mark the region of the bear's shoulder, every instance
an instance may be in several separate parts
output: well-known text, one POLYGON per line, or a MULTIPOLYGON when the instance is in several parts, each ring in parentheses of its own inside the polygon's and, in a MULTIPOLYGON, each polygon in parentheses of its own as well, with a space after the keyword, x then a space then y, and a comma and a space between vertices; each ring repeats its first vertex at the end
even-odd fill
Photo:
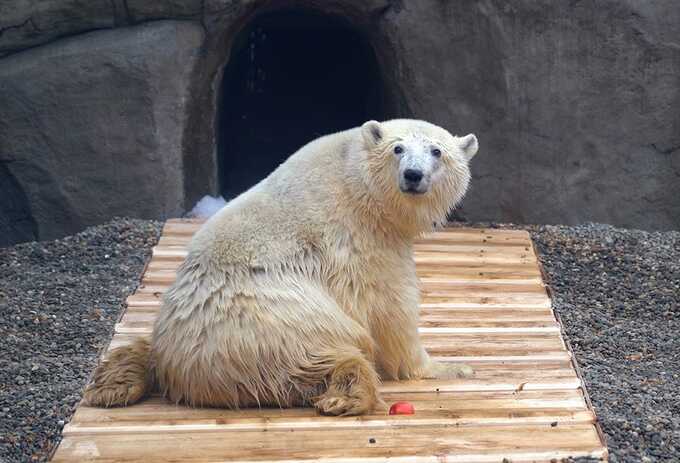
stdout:
POLYGON ((190 254, 207 257, 223 266, 267 267, 284 263, 316 247, 321 241, 323 232, 320 222, 314 220, 303 210, 294 211, 286 204, 278 203, 264 191, 257 194, 250 194, 231 203, 204 225, 191 242, 189 249, 190 254))
POLYGON ((298 256, 326 248, 328 242, 333 240, 334 227, 330 225, 347 205, 341 205, 347 172, 345 168, 350 151, 354 148, 353 142, 360 133, 357 128, 319 138, 305 145, 260 183, 232 201, 208 221, 197 234, 190 245, 190 254, 207 256, 221 265, 243 265, 261 267, 286 263, 298 256))

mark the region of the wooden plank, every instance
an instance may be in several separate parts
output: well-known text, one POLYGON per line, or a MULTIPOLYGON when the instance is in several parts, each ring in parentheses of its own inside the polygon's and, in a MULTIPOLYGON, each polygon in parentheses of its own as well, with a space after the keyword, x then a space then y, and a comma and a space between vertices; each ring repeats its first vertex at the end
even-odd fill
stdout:
MULTIPOLYGON (((516 297, 505 297, 500 296, 488 297, 454 297, 427 298, 423 298, 422 309, 429 310, 441 309, 448 310, 459 308, 465 308, 488 309, 492 310, 501 309, 537 309, 542 310, 551 307, 549 298, 545 297, 534 298, 516 297)), ((162 294, 158 292, 153 293, 136 293, 128 297, 126 301, 128 306, 149 307, 159 307, 162 294)))
POLYGON ((462 243, 455 241, 444 243, 436 243, 426 242, 414 245, 414 251, 416 255, 433 253, 434 254, 445 254, 454 253, 497 256, 502 255, 526 257, 530 257, 533 253, 529 243, 525 246, 488 246, 484 244, 474 243, 462 243))
MULTIPOLYGON (((507 264, 496 264, 482 263, 477 260, 469 262, 464 262, 453 265, 449 263, 442 263, 432 262, 424 264, 417 264, 416 268, 419 276, 428 277, 445 277, 450 276, 454 278, 475 277, 487 277, 490 279, 502 279, 506 277, 516 278, 531 277, 540 277, 540 272, 535 265, 517 264, 519 265, 507 264)), ((148 265, 148 269, 152 271, 176 271, 182 260, 172 260, 154 259, 152 258, 148 265)))
POLYGON ((511 284, 499 285, 468 283, 460 284, 450 283, 452 284, 426 284, 422 285, 421 292, 423 296, 433 296, 431 297, 454 295, 464 295, 479 296, 490 295, 494 296, 499 295, 507 296, 512 295, 525 295, 529 297, 533 297, 537 295, 543 297, 547 297, 547 293, 544 286, 540 285, 511 284))
MULTIPOLYGON (((417 264, 416 267, 419 275, 426 276, 449 276, 463 275, 468 276, 476 273, 498 278, 509 275, 517 275, 518 277, 529 276, 540 276, 540 272, 536 265, 518 264, 507 264, 499 263, 495 264, 485 263, 476 260, 465 262, 460 262, 455 265, 445 262, 430 262, 423 264, 417 264)), ((172 260, 154 259, 152 258, 147 267, 151 270, 176 270, 182 262, 181 260, 172 260)))
MULTIPOLYGON (((415 252, 424 251, 447 252, 468 252, 472 251, 477 252, 524 254, 531 251, 531 241, 528 239, 505 239, 494 237, 474 237, 455 235, 451 234, 444 238, 419 240, 414 243, 415 252)), ((190 242, 193 236, 180 234, 178 235, 165 235, 161 237, 157 243, 159 247, 186 247, 190 242)))
MULTIPOLYGON (((423 250, 441 248, 448 248, 439 250, 450 252, 459 248, 474 247, 488 248, 489 251, 504 249, 508 252, 514 252, 529 251, 531 247, 531 241, 527 238, 507 238, 496 236, 475 236, 456 234, 450 233, 444 237, 436 238, 427 238, 414 241, 415 250, 423 250)), ((159 246, 187 246, 192 239, 192 235, 184 234, 162 235, 158 242, 159 246)))
MULTIPOLYGON (((199 433, 209 431, 219 431, 226 432, 259 430, 263 431, 313 429, 374 429, 433 426, 508 426, 542 424, 592 424, 595 420, 594 413, 586 408, 578 410, 552 409, 531 410, 517 409, 506 411, 500 409, 482 410, 465 410, 451 411, 448 407, 452 404, 442 403, 436 411, 423 408, 419 402, 410 402, 415 406, 419 416, 376 416, 350 417, 340 420, 336 418, 320 416, 313 408, 295 409, 287 410, 304 412, 296 417, 280 417, 270 416, 259 418, 253 413, 231 417, 209 418, 211 409, 200 409, 200 419, 192 420, 187 419, 186 407, 168 404, 158 410, 158 414, 165 418, 155 421, 129 422, 116 417, 117 421, 91 424, 70 424, 63 431, 64 436, 83 434, 143 433, 186 432, 199 433), (180 419, 170 419, 172 408, 183 412, 180 419)), ((148 400, 141 405, 147 405, 152 400, 148 400)))
POLYGON ((465 253, 448 254, 444 253, 429 253, 421 252, 414 255, 414 260, 417 265, 437 264, 460 265, 479 263, 484 265, 495 264, 506 264, 531 266, 536 264, 536 258, 529 255, 516 256, 508 255, 487 255, 473 252, 465 253))
MULTIPOLYGON (((448 317, 462 319, 478 319, 483 321, 498 318, 505 318, 510 319, 524 317, 554 317, 553 313, 550 307, 543 304, 538 305, 504 304, 495 305, 485 304, 462 303, 460 304, 421 304, 421 318, 425 318, 429 316, 438 317, 448 317)), ((158 313, 159 309, 159 305, 146 303, 138 304, 134 301, 148 299, 157 300, 156 296, 143 295, 143 297, 129 299, 127 311, 138 312, 149 312, 158 313)))
MULTIPOLYGON (((488 252, 480 252, 475 249, 471 248, 464 252, 447 253, 443 252, 421 251, 414 253, 414 261, 418 264, 424 265, 431 263, 461 264, 466 263, 497 264, 512 264, 521 265, 536 264, 536 259, 533 253, 524 251, 520 253, 488 252)), ((186 257, 188 252, 185 246, 155 246, 152 251, 153 258, 158 260, 183 261, 186 257)))
MULTIPOLYGON (((421 289, 421 294, 424 301, 429 298, 468 297, 474 298, 487 296, 492 297, 517 298, 522 297, 532 300, 539 299, 544 300, 548 300, 546 291, 543 286, 535 285, 525 285, 521 284, 517 285, 510 284, 502 285, 493 285, 483 284, 467 283, 458 285, 456 284, 447 285, 439 284, 423 285, 421 289)), ((164 284, 157 285, 151 284, 141 284, 137 289, 137 294, 163 293, 169 289, 170 285, 164 284)))
MULTIPOLYGON (((425 279, 421 281, 421 292, 423 296, 458 295, 469 295, 474 296, 487 295, 491 296, 504 295, 509 293, 526 294, 530 296, 534 296, 538 294, 542 296, 548 296, 544 286, 533 282, 505 282, 498 284, 499 282, 454 280, 446 281, 425 279)), ((171 283, 164 281, 159 282, 153 280, 143 279, 142 284, 137 288, 137 292, 145 293, 164 292, 171 286, 171 283)))
POLYGON ((394 427, 367 430, 360 428, 348 429, 248 431, 240 431, 237 439, 226 439, 223 431, 205 431, 199 435, 183 432, 143 433, 79 434, 65 437, 53 461, 130 461, 167 462, 169 457, 174 461, 281 461, 282 457, 289 461, 312 459, 335 459, 346 462, 348 458, 378 459, 383 462, 389 456, 391 461, 398 457, 429 457, 441 459, 446 454, 446 461, 500 461, 505 458, 517 461, 527 456, 545 458, 556 456, 602 456, 603 452, 598 436, 591 424, 542 425, 466 427, 444 426, 398 428, 394 427))
POLYGON ((420 239, 415 240, 413 244, 418 245, 426 243, 433 244, 462 244, 491 246, 512 247, 526 247, 531 245, 531 238, 523 236, 517 236, 481 234, 466 234, 451 232, 447 232, 447 234, 437 235, 427 235, 420 239))
POLYGON ((193 222, 179 222, 167 221, 164 226, 162 232, 162 236, 168 236, 179 235, 192 236, 202 225, 201 223, 193 222))
POLYGON ((440 295, 434 296, 426 294, 422 295, 422 300, 421 307, 426 309, 438 307, 444 308, 459 307, 483 307, 506 308, 551 308, 551 303, 547 295, 539 294, 499 294, 486 295, 482 293, 475 295, 440 295))
MULTIPOLYGON (((452 311, 440 313, 430 311, 424 312, 421 316, 421 333, 517 333, 548 332, 559 333, 560 328, 551 312, 536 315, 534 311, 510 312, 506 313, 500 312, 496 317, 475 309, 475 311, 452 311)), ((116 326, 116 333, 149 333, 158 314, 159 307, 133 307, 128 308, 121 320, 116 326)))
MULTIPOLYGON (((467 285, 463 287, 438 287, 428 290, 422 289, 421 294, 423 305, 441 303, 471 303, 492 305, 512 303, 516 305, 524 303, 533 306, 539 303, 539 307, 550 307, 550 300, 543 287, 531 287, 527 285, 519 285, 515 287, 508 285, 495 289, 489 286, 479 286, 467 285)), ((168 290, 169 286, 139 285, 134 300, 145 296, 158 299, 168 290)))
MULTIPOLYGON (((481 236, 493 238, 510 238, 530 240, 530 235, 526 230, 508 229, 486 228, 448 227, 425 234, 420 240, 437 240, 435 239, 463 236, 481 236)), ((178 221, 170 219, 165 223, 162 233, 163 236, 179 235, 193 235, 202 225, 204 221, 196 220, 193 221, 187 220, 178 221)))
POLYGON ((125 408, 101 409, 81 406, 64 430, 64 435, 89 433, 128 432, 204 431, 215 430, 231 431, 293 429, 342 429, 360 427, 367 429, 406 426, 430 426, 434 425, 459 426, 504 425, 566 423, 592 423, 595 417, 588 409, 581 393, 577 390, 555 391, 510 391, 438 393, 387 393, 382 396, 387 405, 398 401, 408 401, 414 405, 416 414, 408 416, 401 415, 387 416, 385 411, 359 417, 349 417, 342 419, 321 416, 312 408, 300 408, 288 409, 270 408, 239 410, 230 410, 211 408, 193 409, 171 403, 160 397, 156 396, 136 405, 125 408))
MULTIPOLYGON (((426 264, 416 265, 416 269, 419 277, 426 278, 479 278, 499 280, 507 278, 513 279, 526 278, 541 277, 540 271, 536 267, 524 265, 482 264, 477 262, 472 262, 461 265, 457 265, 453 266, 445 264, 430 263, 426 264)), ((542 280, 539 279, 537 283, 542 284, 542 280)))
MULTIPOLYGON (((497 310, 492 313, 492 309, 483 310, 463 308, 459 309, 423 310, 420 317, 421 327, 427 327, 431 328, 438 327, 462 328, 493 327, 509 327, 521 329, 536 327, 559 327, 553 315, 549 309, 531 309, 527 310, 515 309, 497 310)), ((120 323, 131 326, 140 326, 144 323, 153 323, 159 311, 159 307, 145 307, 129 306, 120 323)))
POLYGON ((454 288, 467 285, 498 285, 502 287, 523 286, 542 286, 540 276, 522 275, 512 275, 468 274, 460 273, 454 274, 453 272, 447 277, 443 277, 434 273, 425 274, 425 271, 418 271, 421 288, 428 290, 436 286, 450 287, 454 288))
POLYGON ((456 322, 462 322, 467 320, 490 321, 498 320, 517 321, 542 321, 546 320, 555 321, 554 314, 550 308, 534 308, 530 307, 510 308, 483 308, 467 306, 459 307, 439 307, 431 308, 427 307, 421 308, 421 320, 438 320, 443 321, 448 320, 452 320, 456 322))
MULTIPOLYGON (((558 325, 554 324, 547 326, 533 326, 529 327, 521 326, 469 326, 465 327, 459 326, 441 326, 419 327, 419 333, 426 335, 431 334, 441 334, 456 335, 473 334, 477 335, 484 334, 499 334, 526 335, 547 333, 560 334, 560 329, 558 325)), ((115 324, 114 329, 116 333, 127 334, 144 334, 151 335, 153 328, 153 321, 144 321, 132 322, 124 320, 119 323, 115 324)))
MULTIPOLYGON (((488 306, 512 308, 525 307, 549 308, 551 306, 549 298, 543 287, 534 291, 516 292, 505 292, 500 289, 496 291, 485 291, 481 288, 470 287, 469 292, 462 290, 447 290, 423 292, 421 308, 438 307, 450 307, 463 306, 467 307, 488 306)), ((141 284, 136 293, 128 298, 128 305, 158 305, 163 292, 168 288, 166 286, 158 287, 149 287, 141 284)))
MULTIPOLYGON (((399 393, 383 392, 383 398, 387 404, 399 401, 408 401, 418 404, 417 413, 408 418, 417 418, 421 411, 435 411, 448 408, 452 410, 483 410, 500 409, 504 410, 527 409, 560 409, 579 410, 587 408, 583 393, 577 389, 566 390, 512 391, 427 392, 403 392, 399 393)), ((118 421, 133 423, 173 421, 192 423, 203 419, 214 420, 246 417, 265 418, 284 418, 297 419, 305 416, 321 417, 310 408, 271 408, 231 410, 216 408, 190 408, 175 404, 155 394, 147 400, 133 406, 104 409, 84 406, 80 406, 72 418, 70 425, 89 426, 97 426, 118 421)), ((383 419, 386 414, 383 410, 366 417, 383 419)), ((322 417, 326 421, 332 421, 337 419, 332 417, 322 417)), ((340 421, 350 420, 349 416, 340 421)), ((354 419, 361 421, 361 416, 354 419)))
MULTIPOLYGON (((560 333, 560 328, 552 314, 540 315, 527 315, 503 314, 496 318, 489 317, 486 313, 474 312, 462 312, 457 314, 453 312, 447 312, 442 315, 435 312, 428 312, 421 315, 420 333, 429 333, 472 334, 477 333, 516 333, 520 334, 543 333, 560 333)), ((121 319, 120 323, 116 324, 116 332, 123 332, 127 329, 136 329, 151 328, 158 314, 159 307, 134 307, 128 309, 121 319)))
MULTIPOLYGON (((542 286, 541 274, 536 270, 525 271, 512 269, 500 269, 495 271, 478 267, 466 268, 462 267, 437 269, 436 267, 429 267, 423 268, 422 266, 416 269, 422 286, 436 285, 457 286, 469 284, 504 285, 535 285, 542 286)), ((162 260, 158 262, 154 261, 149 264, 148 270, 141 281, 147 285, 171 285, 176 279, 177 265, 167 266, 162 260)))
POLYGON ((481 228, 459 227, 453 226, 438 229, 428 233, 423 237, 426 239, 438 239, 436 238, 455 235, 478 236, 494 236, 506 238, 507 237, 513 237, 517 238, 530 239, 529 231, 517 229, 485 228, 481 228))

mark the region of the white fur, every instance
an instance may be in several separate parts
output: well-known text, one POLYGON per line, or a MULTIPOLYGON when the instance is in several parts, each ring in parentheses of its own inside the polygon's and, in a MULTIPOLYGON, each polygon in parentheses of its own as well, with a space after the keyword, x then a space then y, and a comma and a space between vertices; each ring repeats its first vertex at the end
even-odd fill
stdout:
POLYGON ((439 127, 419 120, 394 120, 381 123, 370 121, 362 127, 322 137, 301 148, 267 178, 231 202, 205 224, 190 243, 188 257, 179 270, 177 281, 166 294, 150 346, 155 382, 169 398, 194 404, 235 407, 262 404, 289 406, 314 402, 322 412, 355 414, 367 412, 381 402, 377 396, 377 377, 400 379, 459 374, 465 369, 446 369, 430 361, 418 338, 419 290, 412 253, 413 238, 444 221, 448 212, 463 196, 470 178, 468 162, 478 148, 474 134, 458 139, 439 127), (412 196, 399 188, 403 160, 392 151, 396 143, 406 144, 413 162, 427 169, 430 183, 426 193, 412 196), (441 159, 431 160, 426 157, 434 144, 442 151, 441 159))

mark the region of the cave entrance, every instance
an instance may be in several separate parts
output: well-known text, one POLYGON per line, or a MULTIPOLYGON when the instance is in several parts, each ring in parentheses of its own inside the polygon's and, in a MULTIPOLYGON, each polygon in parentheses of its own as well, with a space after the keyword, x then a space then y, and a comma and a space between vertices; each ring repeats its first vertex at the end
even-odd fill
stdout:
POLYGON ((227 199, 232 198, 257 183, 304 144, 320 136, 359 125, 369 119, 383 119, 382 86, 375 54, 366 38, 342 18, 313 12, 296 10, 263 14, 252 21, 236 38, 229 61, 225 67, 220 100, 220 115, 218 121, 218 163, 221 194, 227 199))

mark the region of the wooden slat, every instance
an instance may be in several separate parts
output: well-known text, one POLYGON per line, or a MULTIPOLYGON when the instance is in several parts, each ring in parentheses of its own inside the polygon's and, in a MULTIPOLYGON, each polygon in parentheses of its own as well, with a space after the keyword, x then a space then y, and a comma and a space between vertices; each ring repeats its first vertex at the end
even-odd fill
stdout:
POLYGON ((475 295, 462 295, 444 294, 435 296, 426 294, 423 295, 421 307, 426 309, 435 308, 469 307, 510 308, 549 308, 551 305, 550 300, 547 295, 539 294, 506 294, 498 293, 487 295, 479 293, 475 295))
POLYGON ((448 427, 444 426, 373 429, 367 430, 360 428, 349 429, 249 431, 240 431, 237 439, 227 439, 223 431, 205 431, 198 434, 188 432, 85 434, 67 436, 62 443, 54 461, 129 461, 131 457, 148 462, 187 461, 291 461, 309 459, 335 459, 346 462, 348 458, 365 458, 384 461, 386 457, 409 457, 416 461, 415 457, 433 457, 432 461, 441 461, 442 455, 447 455, 446 461, 500 461, 507 456, 511 460, 576 456, 599 456, 603 454, 597 433, 591 424, 581 424, 552 426, 543 424, 519 426, 487 426, 482 433, 478 427, 448 427))
MULTIPOLYGON (((508 239, 517 239, 530 240, 530 236, 528 232, 524 230, 488 228, 476 228, 450 227, 429 233, 419 241, 427 241, 462 236, 475 237, 479 236, 490 240, 493 239, 503 240, 508 239)), ((166 222, 162 232, 162 236, 185 235, 193 235, 201 227, 203 222, 199 220, 175 220, 171 219, 166 222)))
MULTIPOLYGON (((482 264, 476 261, 453 266, 446 263, 430 263, 416 266, 419 275, 425 278, 451 277, 453 279, 465 279, 482 280, 487 283, 491 283, 485 280, 501 280, 496 283, 503 284, 507 280, 519 279, 523 280, 530 279, 537 284, 541 283, 539 270, 536 266, 524 265, 482 264)), ((148 271, 153 272, 161 272, 165 274, 161 281, 175 281, 168 276, 168 272, 175 272, 182 261, 174 260, 152 259, 148 265, 148 271)))
POLYGON ((222 430, 227 431, 297 429, 345 429, 359 427, 367 429, 408 426, 430 426, 434 425, 459 426, 502 425, 566 423, 592 423, 595 417, 587 408, 582 394, 576 390, 559 390, 555 391, 532 391, 510 392, 505 391, 441 393, 385 393, 383 397, 387 403, 408 399, 416 408, 416 415, 405 415, 386 416, 384 412, 360 417, 349 417, 341 420, 331 417, 319 416, 313 408, 280 409, 276 408, 266 408, 253 410, 189 409, 156 396, 142 403, 126 408, 113 408, 104 412, 96 408, 81 406, 64 430, 64 435, 104 432, 138 432, 147 433, 173 431, 199 431, 222 430))
MULTIPOLYGON (((521 295, 522 296, 512 295, 504 296, 499 294, 492 296, 455 296, 423 297, 423 301, 421 307, 425 309, 435 309, 437 308, 448 309, 459 307, 471 307, 496 309, 501 308, 533 308, 542 309, 550 307, 550 301, 547 296, 537 295, 532 297, 521 295)), ((162 294, 159 290, 151 293, 139 292, 128 297, 127 302, 128 305, 151 307, 159 307, 162 294)))
MULTIPOLYGON (((320 416, 313 408, 292 409, 288 411, 301 411, 300 415, 283 417, 269 416, 259 418, 253 413, 241 414, 213 419, 209 419, 211 409, 199 409, 199 419, 187 419, 187 412, 179 419, 169 419, 171 409, 187 410, 185 406, 167 404, 158 408, 158 414, 166 418, 157 421, 129 422, 124 421, 99 423, 92 425, 71 424, 64 429, 64 436, 84 434, 143 433, 186 432, 197 433, 213 431, 231 432, 236 431, 254 431, 320 429, 329 430, 362 428, 366 430, 392 428, 444 426, 448 427, 520 425, 547 424, 585 424, 594 423, 595 417, 593 412, 585 408, 575 410, 551 408, 533 410, 529 409, 515 409, 508 411, 488 406, 499 406, 494 402, 484 403, 484 409, 452 411, 453 403, 443 402, 433 411, 418 402, 409 401, 418 409, 418 416, 371 415, 359 417, 349 417, 341 420, 331 417, 320 416)), ((153 399, 148 399, 145 404, 153 403, 153 399)))
MULTIPOLYGON (((421 307, 421 317, 426 318, 430 316, 437 317, 447 317, 459 319, 476 319, 483 321, 496 318, 503 319, 520 319, 526 317, 551 317, 554 319, 553 311, 548 307, 536 307, 531 305, 515 307, 492 306, 492 305, 481 307, 479 305, 467 304, 443 304, 434 306, 428 304, 421 307)), ((159 312, 158 306, 150 306, 145 304, 139 305, 129 302, 127 311, 159 312)), ((149 299, 148 295, 142 299, 149 299)), ((157 299, 155 296, 150 299, 157 299)))
MULTIPOLYGON (((531 276, 540 276, 540 273, 536 265, 516 264, 518 265, 501 263, 497 264, 484 263, 476 260, 465 262, 460 262, 453 266, 449 263, 428 262, 427 264, 416 264, 419 274, 426 276, 430 275, 435 276, 440 275, 457 275, 459 274, 468 275, 481 272, 486 275, 500 277, 508 275, 531 276)), ((181 260, 174 260, 152 259, 147 267, 151 270, 176 270, 181 263, 181 260)))
MULTIPOLYGON (((531 250, 531 242, 528 238, 499 240, 492 237, 487 238, 474 236, 473 237, 449 234, 445 238, 421 240, 415 241, 415 251, 430 251, 451 252, 476 250, 478 252, 490 252, 495 253, 505 252, 515 254, 525 254, 531 250)), ((191 239, 191 235, 176 235, 162 236, 157 244, 161 247, 171 246, 187 246, 191 239)))
MULTIPOLYGON (((478 329, 487 328, 505 328, 510 329, 514 332, 536 331, 535 328, 546 328, 550 332, 559 331, 559 326, 551 312, 547 309, 543 312, 537 309, 529 310, 515 310, 509 309, 492 314, 479 310, 457 310, 453 309, 448 311, 424 310, 421 316, 421 328, 445 328, 450 329, 454 332, 473 332, 478 329)), ((119 325, 122 327, 139 328, 152 325, 159 311, 159 307, 143 307, 129 306, 119 325)))
MULTIPOLYGON (((559 333, 560 328, 551 312, 547 310, 543 313, 536 310, 513 312, 509 309, 494 315, 486 314, 479 310, 444 311, 440 313, 436 311, 422 311, 420 333, 535 333, 546 332, 559 333)), ((116 333, 149 333, 152 329, 153 323, 157 316, 159 307, 142 307, 130 306, 116 327, 116 333)))
MULTIPOLYGON (((154 397, 130 407, 111 409, 80 407, 64 430, 64 438, 53 461, 127 461, 150 462, 170 461, 351 462, 511 462, 550 461, 579 456, 606 458, 606 449, 594 423, 597 419, 581 391, 583 385, 574 368, 544 286, 529 234, 525 231, 457 228, 438 231, 416 242, 415 253, 416 268, 421 281, 422 296, 420 333, 425 347, 437 362, 467 362, 475 371, 473 378, 448 380, 386 381, 379 387, 386 403, 407 400, 416 406, 415 416, 387 416, 383 410, 367 416, 340 418, 319 416, 314 409, 192 409, 154 397)), ((149 336, 160 308, 161 297, 174 280, 192 234, 202 226, 199 220, 168 220, 137 292, 128 298, 128 307, 106 352, 142 336, 149 336)))
MULTIPOLYGON (((479 267, 451 269, 447 271, 446 267, 440 269, 429 267, 418 270, 422 287, 426 288, 430 285, 460 286, 469 284, 502 285, 535 285, 542 286, 542 280, 539 272, 534 269, 524 271, 511 268, 501 269, 503 268, 492 269, 479 267)), ((142 281, 144 285, 170 285, 175 281, 177 265, 168 266, 162 261, 151 261, 142 281)))
MULTIPOLYGON (((479 263, 484 264, 511 264, 520 266, 534 264, 536 263, 536 259, 533 253, 524 251, 517 253, 495 252, 481 252, 474 248, 470 248, 465 251, 452 253, 428 251, 420 251, 414 254, 414 259, 417 264, 424 265, 432 263, 449 264, 479 263)), ((187 255, 187 251, 185 246, 155 246, 152 251, 153 258, 158 260, 183 261, 187 255)))
MULTIPOLYGON (((461 286, 439 287, 422 291, 422 300, 423 304, 435 302, 449 303, 460 302, 468 302, 468 306, 487 303, 494 305, 498 304, 506 306, 510 303, 515 304, 525 301, 531 305, 542 302, 544 306, 550 307, 550 301, 545 290, 542 286, 516 285, 481 285, 470 284, 461 286)), ((142 300, 145 296, 158 298, 168 287, 167 285, 149 286, 141 284, 134 296, 139 296, 142 300)))
MULTIPOLYGON (((511 284, 499 285, 479 284, 473 283, 457 284, 453 283, 447 284, 424 284, 421 289, 423 302, 431 298, 479 297, 499 297, 507 299, 512 297, 515 300, 522 298, 533 301, 538 299, 548 301, 547 293, 543 287, 538 285, 511 284)), ((144 283, 137 288, 137 294, 163 294, 170 286, 166 284, 148 284, 144 283)))
MULTIPOLYGON (((465 307, 518 308, 524 307, 529 308, 550 308, 550 301, 547 295, 541 292, 516 292, 490 291, 486 293, 482 290, 474 291, 472 288, 467 296, 463 290, 459 291, 453 290, 441 290, 429 292, 423 291, 421 308, 425 309, 465 307)), ((136 294, 128 298, 128 305, 160 306, 161 298, 168 287, 145 286, 139 288, 136 294)))

